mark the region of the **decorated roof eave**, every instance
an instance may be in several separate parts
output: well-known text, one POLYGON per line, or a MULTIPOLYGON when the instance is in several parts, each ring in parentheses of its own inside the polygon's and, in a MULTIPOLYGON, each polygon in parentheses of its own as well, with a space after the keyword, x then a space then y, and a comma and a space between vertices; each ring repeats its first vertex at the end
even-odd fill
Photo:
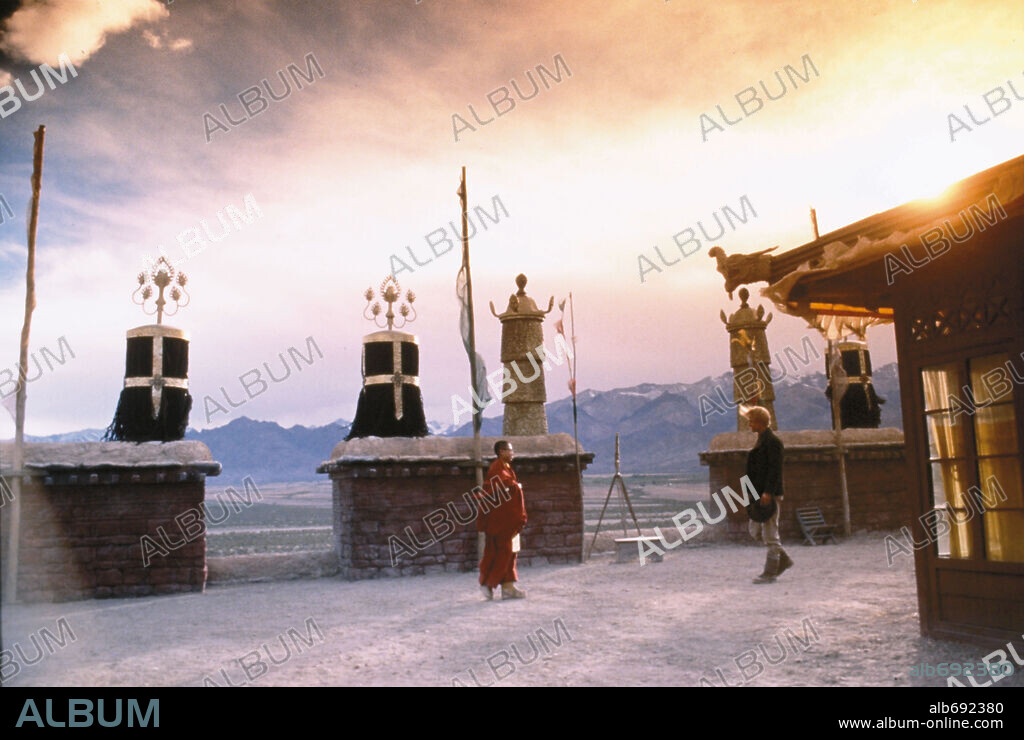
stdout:
MULTIPOLYGON (((775 283, 802 264, 819 260, 823 255, 825 246, 832 243, 841 242, 851 245, 864 236, 873 240, 883 239, 897 230, 904 231, 935 220, 945 215, 951 215, 983 199, 998 188, 1002 180, 1020 176, 1024 169, 1024 154, 957 182, 945 190, 941 197, 915 200, 872 215, 823 235, 812 241, 784 252, 770 256, 771 272, 768 282, 775 283)), ((1010 205, 1004 201, 1004 207, 1010 205)))
POLYGON ((881 307, 874 309, 866 307, 851 306, 840 303, 831 303, 816 301, 787 301, 781 304, 776 304, 777 308, 787 314, 803 318, 822 315, 875 318, 884 321, 892 321, 894 317, 893 308, 881 307))
POLYGON ((893 299, 885 280, 885 253, 899 243, 906 234, 920 231, 944 217, 950 216, 998 191, 1004 195, 1000 200, 1012 219, 1024 213, 1024 155, 971 176, 951 185, 940 198, 913 201, 871 216, 823 235, 813 241, 780 254, 770 255, 768 249, 749 255, 726 255, 719 246, 708 253, 716 259, 730 295, 739 285, 768 282, 760 294, 772 300, 780 311, 812 322, 819 315, 872 317, 887 321, 893 320, 893 299))
POLYGON ((892 296, 884 278, 884 254, 874 259, 832 270, 794 275, 790 278, 788 290, 784 297, 773 295, 774 285, 764 289, 762 293, 773 300, 780 311, 809 320, 815 315, 825 315, 875 318, 884 321, 891 321, 894 317, 892 296))

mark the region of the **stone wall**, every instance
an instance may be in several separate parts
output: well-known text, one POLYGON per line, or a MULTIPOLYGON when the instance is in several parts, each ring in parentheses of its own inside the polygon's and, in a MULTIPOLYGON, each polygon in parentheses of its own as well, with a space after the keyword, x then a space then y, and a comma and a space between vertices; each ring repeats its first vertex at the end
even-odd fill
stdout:
MULTIPOLYGON (((356 440, 339 444, 318 471, 329 473, 333 483, 335 545, 342 577, 356 579, 474 570, 478 565, 475 513, 468 504, 475 480, 471 463, 471 438, 391 439, 356 440)), ((512 465, 524 489, 528 523, 521 537, 520 565, 580 562, 583 542, 582 494, 576 472, 572 437, 563 434, 508 438, 517 452, 512 465)), ((483 438, 484 462, 493 460, 492 445, 498 438, 483 438)), ((583 452, 580 466, 585 467, 594 456, 583 452)))
MULTIPOLYGON (((195 442, 174 442, 165 444, 93 443, 70 445, 26 445, 26 472, 21 481, 17 600, 26 603, 203 591, 206 580, 206 535, 186 536, 176 518, 191 510, 202 513, 206 474, 218 475, 221 466, 212 460, 206 446, 195 442), (151 547, 148 567, 143 561, 142 538, 146 534, 167 550, 167 554, 155 553, 151 547)), ((4 543, 9 538, 14 506, 8 502, 3 508, 4 543)), ((185 532, 194 533, 197 526, 185 524, 185 532)), ((4 460, 10 460, 9 447, 4 447, 4 460)))
MULTIPOLYGON (((906 463, 902 431, 894 429, 855 429, 842 432, 847 450, 846 466, 852 530, 892 530, 911 523, 911 507, 906 495, 906 463)), ((838 535, 842 534, 843 516, 839 469, 831 432, 825 431, 778 432, 785 447, 784 462, 784 497, 780 526, 782 539, 804 540, 796 515, 797 508, 816 506, 821 509, 828 524, 835 525, 838 535)), ((711 450, 700 454, 701 463, 709 467, 709 496, 727 486, 741 494, 740 479, 745 473, 746 455, 757 439, 752 432, 719 434, 712 441, 711 450)), ((748 518, 742 508, 714 526, 716 537, 739 541, 751 541, 747 529, 748 518)), ((706 510, 713 516, 719 512, 718 505, 711 501, 706 510)))

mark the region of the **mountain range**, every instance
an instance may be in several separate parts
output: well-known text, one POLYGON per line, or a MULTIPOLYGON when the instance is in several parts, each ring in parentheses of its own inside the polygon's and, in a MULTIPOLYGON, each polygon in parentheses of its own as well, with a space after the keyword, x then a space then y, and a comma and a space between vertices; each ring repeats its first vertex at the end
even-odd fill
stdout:
MULTIPOLYGON (((707 450, 712 437, 719 433, 736 430, 735 410, 725 409, 727 413, 716 413, 709 400, 701 404, 700 397, 705 396, 723 409, 720 397, 732 399, 732 372, 727 372, 716 378, 708 377, 694 383, 646 384, 607 391, 586 390, 579 393, 577 399, 579 437, 584 449, 597 453, 587 473, 610 473, 614 471, 614 434, 619 433, 623 472, 689 474, 700 474, 699 453, 707 450)), ((822 372, 784 379, 775 384, 775 406, 781 429, 831 429, 831 412, 824 391, 826 380, 822 372)), ((876 392, 883 400, 881 426, 902 428, 898 375, 896 363, 874 369, 873 381, 876 392)), ((573 432, 571 397, 546 404, 549 432, 573 432)), ((501 420, 501 416, 483 419, 483 435, 496 436, 501 435, 501 420)), ((447 433, 451 436, 472 435, 471 423, 447 433)))
MULTIPOLYGON (((736 429, 734 410, 716 413, 708 401, 701 403, 701 395, 711 399, 721 408, 720 397, 731 398, 732 372, 727 372, 715 378, 708 377, 694 383, 646 384, 604 391, 582 390, 577 397, 579 438, 585 450, 596 453, 588 473, 611 473, 614 469, 614 436, 619 432, 623 473, 700 474, 699 452, 707 450, 712 436, 736 429)), ((335 444, 348 434, 350 422, 340 419, 325 426, 283 428, 275 422, 240 417, 222 426, 200 431, 189 428, 185 438, 204 442, 223 466, 224 484, 233 484, 248 475, 261 482, 315 481, 317 465, 328 458, 335 444)), ((774 385, 780 429, 828 429, 831 425, 830 408, 823 392, 826 385, 823 372, 783 379, 774 385)), ((886 402, 882 407, 882 426, 901 427, 900 396, 896 363, 874 369, 873 380, 876 391, 886 402)), ((572 403, 569 397, 546 404, 549 432, 573 432, 572 403)), ((29 441, 63 442, 100 440, 104 430, 91 429, 44 437, 28 437, 29 441)), ((470 436, 473 430, 469 422, 457 427, 434 421, 429 424, 432 433, 444 436, 470 436)), ((482 435, 499 437, 503 431, 501 415, 483 418, 482 435)))

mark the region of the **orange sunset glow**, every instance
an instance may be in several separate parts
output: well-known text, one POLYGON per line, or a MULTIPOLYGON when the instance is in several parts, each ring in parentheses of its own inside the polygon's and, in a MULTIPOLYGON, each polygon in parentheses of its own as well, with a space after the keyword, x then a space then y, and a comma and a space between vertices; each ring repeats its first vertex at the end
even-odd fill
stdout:
MULTIPOLYGON (((360 385, 363 291, 391 273, 416 292, 426 417, 450 422, 452 393, 465 394, 470 377, 459 334, 454 287, 460 253, 428 235, 442 228, 455 241, 460 167, 467 166, 470 203, 499 218, 480 223, 471 241, 478 348, 490 367, 498 367, 499 326, 486 305, 504 306, 521 271, 538 303, 575 294, 580 389, 695 381, 727 370, 728 343, 717 314, 734 310, 707 250, 719 244, 730 254, 797 246, 813 239, 807 209, 814 206, 822 234, 912 199, 938 197, 952 182, 1021 154, 1024 140, 1024 5, 1017 1, 869 0, 857 3, 621 0, 613 2, 208 2, 128 0, 120 3, 24 3, 2 21, 0 80, 22 104, 0 119, 0 190, 12 213, 0 227, 0 340, 4 368, 14 367, 24 298, 25 220, 33 129, 47 125, 47 145, 37 262, 38 302, 32 332, 34 349, 64 338, 75 352, 74 371, 59 366, 30 385, 27 432, 38 435, 106 425, 122 382, 124 331, 147 320, 130 299, 136 273, 162 248, 188 273, 191 302, 174 320, 192 336, 193 427, 204 428, 228 421, 204 418, 198 400, 312 335, 325 358, 280 392, 255 398, 239 413, 288 425, 351 419, 360 385), (218 236, 218 214, 231 205, 242 212, 248 194, 262 213, 198 247, 181 236, 205 221, 218 236), (65 52, 78 73, 29 102, 14 82, 33 92, 30 70, 57 63, 65 52), (709 242, 724 205, 739 213, 744 196, 756 214, 709 242), (265 78, 278 95, 290 64, 309 78, 282 100, 267 99, 260 85, 265 78), (254 86, 263 98, 246 112, 238 96, 254 86), (672 238, 690 227, 700 243, 681 249, 672 238)), ((774 349, 815 334, 796 318, 779 315, 768 333, 774 349)), ((870 333, 877 365, 896 360, 891 328, 883 325, 870 333)), ((549 400, 566 396, 565 377, 549 379, 549 400)), ((0 438, 13 435, 13 420, 0 414, 0 438)))

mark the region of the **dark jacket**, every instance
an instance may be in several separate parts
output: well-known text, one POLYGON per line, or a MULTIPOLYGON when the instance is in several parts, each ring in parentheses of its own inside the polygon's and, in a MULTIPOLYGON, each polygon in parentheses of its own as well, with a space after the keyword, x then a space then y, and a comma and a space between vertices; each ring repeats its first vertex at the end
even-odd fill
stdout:
POLYGON ((746 469, 746 473, 758 494, 762 495, 766 493, 781 499, 784 495, 783 484, 783 455, 784 445, 769 427, 759 435, 757 442, 748 455, 746 469))

